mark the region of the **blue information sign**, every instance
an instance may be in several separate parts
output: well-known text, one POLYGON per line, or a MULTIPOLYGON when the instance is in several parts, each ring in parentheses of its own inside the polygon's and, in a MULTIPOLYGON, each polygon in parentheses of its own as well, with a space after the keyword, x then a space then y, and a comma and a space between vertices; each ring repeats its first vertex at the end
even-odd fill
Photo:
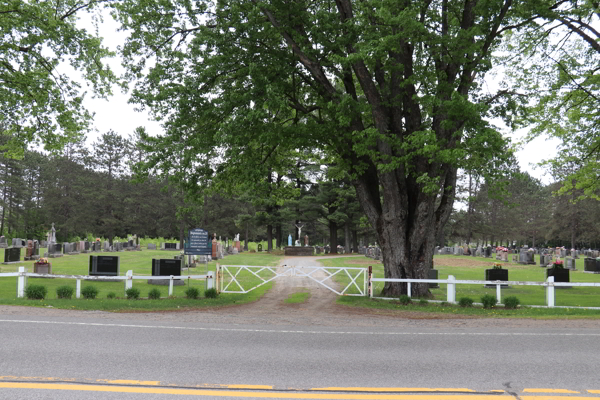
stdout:
POLYGON ((203 229, 197 228, 189 231, 188 239, 185 243, 184 250, 184 255, 212 255, 212 242, 209 238, 209 233, 203 229))

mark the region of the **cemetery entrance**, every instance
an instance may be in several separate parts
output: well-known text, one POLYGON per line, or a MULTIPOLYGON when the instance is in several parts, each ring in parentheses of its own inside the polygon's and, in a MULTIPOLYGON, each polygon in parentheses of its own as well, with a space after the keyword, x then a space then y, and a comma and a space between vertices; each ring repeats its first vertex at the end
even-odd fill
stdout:
POLYGON ((284 265, 275 267, 261 266, 229 265, 217 265, 217 276, 219 288, 222 293, 247 293, 272 281, 283 279, 308 278, 338 295, 359 296, 366 296, 367 288, 367 268, 349 268, 310 266, 297 267, 284 265))

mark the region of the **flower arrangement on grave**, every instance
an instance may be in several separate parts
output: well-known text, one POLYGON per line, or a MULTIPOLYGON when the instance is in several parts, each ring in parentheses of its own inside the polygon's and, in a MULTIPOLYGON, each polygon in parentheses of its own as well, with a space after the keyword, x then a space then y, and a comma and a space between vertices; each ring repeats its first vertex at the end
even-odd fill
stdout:
POLYGON ((47 264, 49 263, 47 258, 41 258, 35 263, 40 264, 47 264))
POLYGON ((558 269, 564 269, 563 260, 562 260, 559 258, 557 258, 552 264, 553 268, 558 269))
POLYGON ((500 263, 494 263, 493 265, 493 269, 502 269, 503 267, 504 266, 500 263))

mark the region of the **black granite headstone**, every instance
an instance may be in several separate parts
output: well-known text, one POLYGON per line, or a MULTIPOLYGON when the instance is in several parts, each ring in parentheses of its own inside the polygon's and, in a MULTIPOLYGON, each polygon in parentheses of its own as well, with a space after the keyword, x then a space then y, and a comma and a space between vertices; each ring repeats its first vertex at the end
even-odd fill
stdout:
POLYGON ((89 267, 89 275, 94 276, 119 276, 119 256, 90 256, 89 267))
POLYGON ((11 248, 7 248, 5 249, 4 260, 5 263, 10 262, 18 262, 20 261, 21 249, 17 247, 13 247, 11 248))
POLYGON ((171 276, 169 275, 177 276, 181 276, 182 260, 180 259, 152 259, 152 276, 171 276))

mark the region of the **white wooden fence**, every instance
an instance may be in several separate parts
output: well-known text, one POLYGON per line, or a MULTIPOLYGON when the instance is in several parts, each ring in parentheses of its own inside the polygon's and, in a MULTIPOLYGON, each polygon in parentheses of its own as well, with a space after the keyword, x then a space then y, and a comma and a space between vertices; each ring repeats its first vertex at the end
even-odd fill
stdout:
POLYGON ((76 298, 80 298, 81 284, 81 280, 89 280, 91 281, 98 280, 107 281, 105 280, 125 281, 125 290, 133 287, 133 280, 169 280, 169 296, 173 296, 173 281, 187 279, 202 279, 206 280, 206 289, 215 288, 214 275, 214 271, 208 271, 206 275, 158 276, 140 276, 134 275, 132 270, 127 271, 126 276, 96 276, 74 275, 62 275, 30 273, 26 271, 25 267, 19 267, 19 271, 12 273, 0 273, 0 277, 17 277, 17 298, 23 298, 28 277, 76 279, 76 298))
POLYGON ((549 277, 545 282, 513 281, 495 281, 473 280, 458 280, 450 274, 447 279, 391 279, 370 277, 369 290, 369 296, 372 298, 389 299, 390 298, 376 297, 373 296, 373 282, 392 282, 407 283, 407 294, 411 297, 411 283, 447 283, 447 298, 446 302, 456 304, 456 284, 475 285, 492 285, 496 286, 496 296, 498 304, 502 304, 501 299, 501 289, 502 285, 522 286, 537 286, 546 287, 546 306, 529 306, 532 307, 549 307, 593 309, 600 309, 599 307, 555 306, 555 287, 600 287, 600 283, 580 282, 554 282, 554 276, 549 277))

